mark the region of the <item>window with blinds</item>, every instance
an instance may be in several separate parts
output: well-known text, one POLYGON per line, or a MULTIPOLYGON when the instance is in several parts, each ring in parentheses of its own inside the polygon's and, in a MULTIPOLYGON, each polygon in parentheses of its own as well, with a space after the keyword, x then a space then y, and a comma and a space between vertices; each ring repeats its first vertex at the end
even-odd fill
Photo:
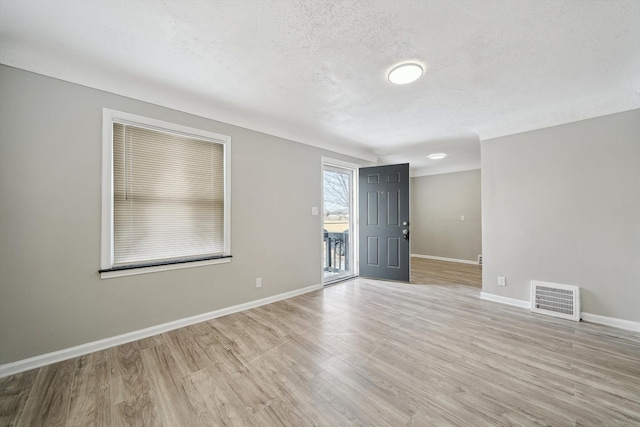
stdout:
POLYGON ((105 265, 103 257, 103 270, 140 267, 203 260, 226 256, 228 232, 225 177, 225 141, 177 132, 125 121, 113 120, 111 124, 112 148, 111 243, 109 265, 105 265))

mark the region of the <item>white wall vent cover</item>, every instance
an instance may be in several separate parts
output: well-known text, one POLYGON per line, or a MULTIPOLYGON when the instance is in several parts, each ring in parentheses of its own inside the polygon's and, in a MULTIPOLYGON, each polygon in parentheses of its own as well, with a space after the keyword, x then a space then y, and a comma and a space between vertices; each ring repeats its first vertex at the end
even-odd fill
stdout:
POLYGON ((575 286, 537 281, 531 281, 531 305, 530 310, 534 312, 562 318, 576 321, 580 321, 580 304, 579 287, 575 286))

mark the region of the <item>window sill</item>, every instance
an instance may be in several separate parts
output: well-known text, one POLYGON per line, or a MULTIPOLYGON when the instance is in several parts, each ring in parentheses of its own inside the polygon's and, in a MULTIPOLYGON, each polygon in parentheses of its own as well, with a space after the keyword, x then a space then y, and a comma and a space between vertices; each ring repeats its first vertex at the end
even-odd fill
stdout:
POLYGON ((119 269, 104 271, 100 271, 100 279, 106 279, 127 276, 151 273, 180 269, 190 268, 217 264, 230 263, 232 259, 231 256, 219 258, 193 261, 169 264, 141 267, 135 267, 123 269, 119 269))

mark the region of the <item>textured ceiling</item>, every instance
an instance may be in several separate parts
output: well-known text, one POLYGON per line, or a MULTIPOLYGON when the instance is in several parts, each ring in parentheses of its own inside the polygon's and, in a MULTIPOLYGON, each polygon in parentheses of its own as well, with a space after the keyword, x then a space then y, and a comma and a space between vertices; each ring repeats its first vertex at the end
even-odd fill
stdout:
POLYGON ((0 0, 0 62, 5 64, 337 151, 383 162, 410 162, 414 176, 480 167, 480 140, 617 112, 640 108, 640 0, 575 1, 545 0, 410 1, 260 0, 249 1, 181 0, 0 0), (395 63, 415 59, 429 68, 425 76, 413 84, 399 87, 386 82, 386 73, 395 63), (428 161, 426 154, 443 151, 450 155, 444 161, 428 161))

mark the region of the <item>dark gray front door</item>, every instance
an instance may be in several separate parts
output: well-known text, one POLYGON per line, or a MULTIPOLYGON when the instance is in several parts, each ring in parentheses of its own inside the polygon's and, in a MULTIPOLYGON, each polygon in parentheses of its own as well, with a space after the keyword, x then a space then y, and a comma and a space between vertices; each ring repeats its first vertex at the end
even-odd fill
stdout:
POLYGON ((399 164, 359 169, 359 236, 360 240, 359 261, 359 274, 363 277, 403 281, 409 281, 410 262, 409 239, 409 164, 399 164))

